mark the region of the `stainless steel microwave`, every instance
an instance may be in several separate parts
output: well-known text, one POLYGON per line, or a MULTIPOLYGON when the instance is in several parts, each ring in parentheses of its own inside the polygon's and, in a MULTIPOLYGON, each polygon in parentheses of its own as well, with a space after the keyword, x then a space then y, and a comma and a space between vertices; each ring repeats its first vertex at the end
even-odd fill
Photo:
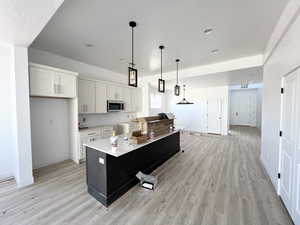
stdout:
POLYGON ((110 112, 119 112, 124 110, 125 108, 125 103, 122 101, 108 100, 107 103, 107 111, 110 112))

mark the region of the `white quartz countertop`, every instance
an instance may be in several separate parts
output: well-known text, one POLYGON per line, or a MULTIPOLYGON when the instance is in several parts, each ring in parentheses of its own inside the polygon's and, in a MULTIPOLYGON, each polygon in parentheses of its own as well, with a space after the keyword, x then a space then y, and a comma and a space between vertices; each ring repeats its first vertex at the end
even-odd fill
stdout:
POLYGON ((84 146, 109 154, 113 156, 118 157, 135 150, 151 143, 173 134, 180 131, 180 130, 176 130, 174 131, 164 135, 159 136, 153 139, 149 139, 147 142, 140 144, 134 144, 130 143, 130 140, 124 140, 124 136, 119 136, 118 145, 117 147, 113 147, 110 142, 110 138, 101 139, 87 144, 84 144, 84 146))

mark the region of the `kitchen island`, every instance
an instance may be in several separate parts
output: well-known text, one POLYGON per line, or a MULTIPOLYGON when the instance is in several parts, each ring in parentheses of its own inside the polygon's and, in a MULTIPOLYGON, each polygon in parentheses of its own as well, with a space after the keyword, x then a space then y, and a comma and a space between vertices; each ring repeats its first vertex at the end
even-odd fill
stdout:
POLYGON ((161 165, 175 154, 180 151, 180 132, 177 130, 164 135, 159 136, 142 144, 129 144, 131 143, 120 137, 118 147, 112 147, 109 138, 96 141, 85 145, 86 147, 86 169, 88 192, 106 207, 126 192, 138 182, 136 175, 139 171, 148 174, 161 165))

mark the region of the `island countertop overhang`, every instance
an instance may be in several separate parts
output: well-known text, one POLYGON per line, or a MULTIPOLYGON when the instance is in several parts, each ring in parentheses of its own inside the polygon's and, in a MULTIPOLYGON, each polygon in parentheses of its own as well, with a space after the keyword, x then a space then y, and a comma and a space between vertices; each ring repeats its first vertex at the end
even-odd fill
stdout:
POLYGON ((123 155, 138 149, 149 144, 154 142, 171 135, 175 133, 180 132, 180 130, 176 130, 160 136, 147 140, 147 142, 140 144, 133 144, 128 140, 129 141, 124 140, 122 136, 121 135, 117 147, 113 147, 110 142, 110 138, 101 139, 93 142, 92 143, 84 144, 84 146, 100 151, 113 156, 115 157, 119 157, 123 155))

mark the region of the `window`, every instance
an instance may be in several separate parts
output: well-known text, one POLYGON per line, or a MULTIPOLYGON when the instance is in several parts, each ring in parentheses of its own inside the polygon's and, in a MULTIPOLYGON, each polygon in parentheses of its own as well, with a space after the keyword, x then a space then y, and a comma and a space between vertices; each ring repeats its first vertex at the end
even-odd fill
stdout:
POLYGON ((161 108, 162 106, 162 95, 157 93, 151 93, 150 96, 150 108, 155 109, 161 108))

